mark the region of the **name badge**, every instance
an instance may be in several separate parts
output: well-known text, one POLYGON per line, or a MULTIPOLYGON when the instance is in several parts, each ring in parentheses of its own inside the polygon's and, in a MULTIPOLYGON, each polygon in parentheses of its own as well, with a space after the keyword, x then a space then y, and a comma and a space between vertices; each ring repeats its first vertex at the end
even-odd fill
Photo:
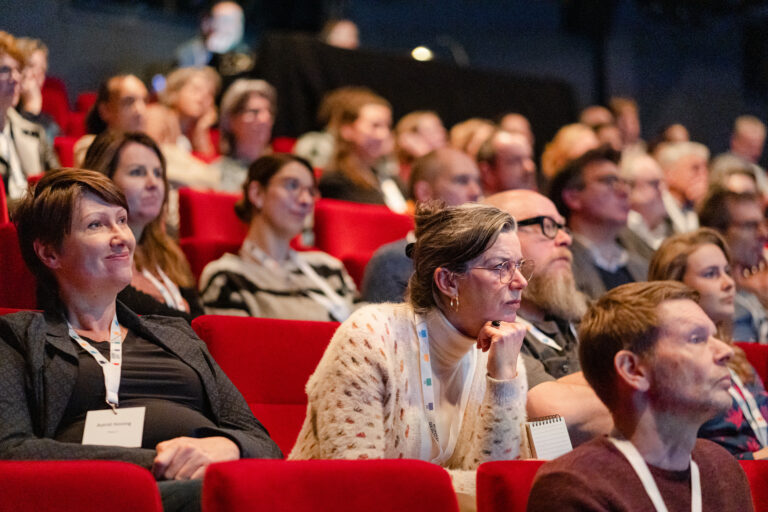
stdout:
POLYGON ((83 445, 98 445, 132 447, 141 447, 142 442, 145 407, 132 407, 128 408, 119 408, 114 411, 110 409, 100 410, 92 410, 87 412, 82 442, 83 445))

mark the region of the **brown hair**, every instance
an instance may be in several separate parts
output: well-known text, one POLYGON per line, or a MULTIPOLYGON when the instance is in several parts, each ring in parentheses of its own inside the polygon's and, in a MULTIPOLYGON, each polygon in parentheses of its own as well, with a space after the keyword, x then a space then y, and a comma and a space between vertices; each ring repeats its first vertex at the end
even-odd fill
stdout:
POLYGON ((591 305, 581 322, 579 332, 579 356, 584 377, 598 396, 610 409, 617 399, 617 376, 613 359, 620 350, 627 350, 641 356, 648 354, 653 350, 660 332, 658 309, 661 303, 671 300, 688 299, 698 302, 698 293, 678 281, 655 281, 624 284, 612 289, 591 305))
POLYGON ((71 232, 73 216, 79 201, 85 192, 90 192, 109 204, 128 208, 125 197, 113 182, 100 173, 81 169, 65 168, 48 171, 40 180, 17 204, 13 211, 13 221, 16 226, 21 253, 26 264, 37 279, 39 294, 46 306, 52 306, 58 294, 58 284, 52 272, 38 257, 33 245, 35 241, 59 250, 63 241, 71 232), (50 304, 46 299, 54 299, 50 304))
POLYGON ((331 120, 334 124, 335 146, 335 151, 328 168, 339 172, 360 187, 367 189, 374 189, 379 187, 375 177, 369 169, 361 169, 360 164, 354 153, 354 144, 342 137, 340 133, 343 126, 351 125, 358 119, 363 108, 369 105, 380 105, 391 109, 391 105, 387 100, 368 89, 362 88, 352 88, 340 97, 335 98, 333 106, 335 110, 331 120))
POLYGON ((221 86, 221 79, 218 73, 211 67, 206 66, 202 67, 187 67, 179 68, 169 73, 166 79, 166 88, 160 93, 159 98, 163 104, 175 110, 180 90, 196 75, 201 75, 212 85, 214 90, 213 94, 215 97, 221 86))
MULTIPOLYGON (((701 228, 692 232, 674 235, 666 239, 654 254, 649 267, 648 280, 672 280, 682 282, 687 269, 688 257, 703 245, 712 244, 718 247, 723 253, 729 265, 731 264, 730 252, 726 243, 722 236, 714 230, 709 228, 701 228)), ((754 382, 754 371, 749 363, 743 350, 732 343, 732 325, 717 325, 719 338, 731 346, 734 350, 734 356, 728 361, 728 366, 735 371, 744 382, 754 382)))
POLYGON ((25 62, 25 56, 19 48, 15 37, 11 34, 4 31, 0 31, 0 54, 6 54, 15 60, 16 60, 20 68, 24 66, 25 62))
POLYGON ((263 156, 254 161, 250 166, 248 170, 248 175, 243 185, 243 197, 237 201, 234 208, 237 216, 245 223, 249 223, 253 217, 257 212, 256 208, 250 200, 248 192, 251 182, 258 182, 262 187, 266 188, 274 175, 275 175, 286 165, 293 162, 298 163, 304 166, 312 177, 313 182, 316 186, 316 180, 315 175, 310 163, 303 158, 295 155, 283 153, 275 153, 277 154, 263 156))
POLYGON ((408 281, 408 301, 418 311, 424 311, 438 305, 437 301, 440 294, 434 280, 435 269, 441 267, 456 273, 466 272, 467 263, 482 254, 495 243, 501 232, 516 231, 516 222, 509 214, 491 206, 476 204, 465 204, 460 206, 444 207, 441 202, 432 201, 418 205, 415 216, 415 234, 417 239, 410 252, 414 267, 414 272, 408 281))
POLYGON ((97 136, 86 153, 83 166, 103 174, 113 180, 122 151, 129 143, 136 143, 151 149, 157 156, 161 164, 164 189, 163 203, 160 215, 146 225, 137 244, 134 256, 134 262, 138 270, 147 269, 152 271, 158 266, 176 284, 183 287, 195 286, 189 265, 178 244, 167 235, 164 228, 164 220, 167 207, 169 188, 166 171, 166 161, 155 141, 146 134, 137 132, 121 133, 107 131, 97 136))

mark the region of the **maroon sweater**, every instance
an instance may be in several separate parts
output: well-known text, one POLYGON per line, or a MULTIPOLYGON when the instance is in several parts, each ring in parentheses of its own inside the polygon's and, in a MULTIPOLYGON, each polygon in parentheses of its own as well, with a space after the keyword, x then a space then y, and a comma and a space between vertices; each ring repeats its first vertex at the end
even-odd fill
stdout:
MULTIPOLYGON (((537 474, 529 499, 527 510, 531 512, 542 511, 652 511, 656 510, 627 459, 604 437, 585 443, 567 454, 543 465, 537 474)), ((701 478, 703 512, 745 512, 754 511, 748 482, 737 460, 723 448, 709 441, 697 439, 692 455, 699 467, 701 478)), ((684 471, 671 471, 648 465, 669 512, 689 512, 691 508, 690 468, 684 471)))

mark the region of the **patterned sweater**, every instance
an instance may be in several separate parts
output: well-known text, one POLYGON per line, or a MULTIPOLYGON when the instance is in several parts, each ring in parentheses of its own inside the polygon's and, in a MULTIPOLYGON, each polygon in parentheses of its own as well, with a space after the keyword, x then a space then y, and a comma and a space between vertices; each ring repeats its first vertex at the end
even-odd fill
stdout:
MULTIPOLYGON (((422 400, 418 342, 413 308, 406 304, 375 304, 359 309, 338 329, 315 372, 307 383, 308 407, 306 419, 290 457, 294 459, 349 459, 404 458, 431 460, 435 450, 422 400)), ((522 358, 518 358, 518 376, 510 380, 496 380, 486 374, 487 353, 477 351, 475 369, 465 412, 453 454, 443 465, 449 470, 457 493, 475 495, 475 470, 481 462, 519 458, 521 450, 521 424, 525 421, 526 377, 522 358)), ((458 336, 471 346, 473 342, 453 329, 453 335, 439 324, 442 315, 433 312, 426 315, 432 356, 442 341, 434 337, 458 336)))

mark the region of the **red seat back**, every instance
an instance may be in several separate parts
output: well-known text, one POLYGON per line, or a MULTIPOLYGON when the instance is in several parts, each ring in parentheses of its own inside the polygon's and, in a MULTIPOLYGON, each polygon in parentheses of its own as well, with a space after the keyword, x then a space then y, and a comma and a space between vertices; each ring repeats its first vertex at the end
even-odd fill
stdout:
POLYGON ((87 130, 86 125, 86 120, 87 112, 77 112, 70 112, 69 114, 66 128, 62 130, 69 136, 79 138, 86 134, 87 130))
POLYGON ((189 238, 184 238, 178 242, 189 263, 195 280, 199 280, 200 275, 207 264, 219 258, 227 252, 237 254, 241 243, 235 241, 211 239, 189 238))
POLYGON ((37 304, 36 297, 36 280, 26 266, 21 255, 15 226, 11 223, 0 225, 0 307, 26 309, 35 309, 37 304))
POLYGON ((51 116, 60 127, 62 131, 66 131, 68 126, 68 119, 70 111, 66 86, 62 80, 55 77, 47 76, 42 88, 42 111, 51 116))
POLYGON ((749 363, 753 366, 763 382, 768 383, 768 345, 762 345, 757 343, 737 342, 736 345, 745 351, 749 363))
POLYGON ((501 461, 487 462, 480 465, 477 472, 477 512, 524 511, 527 506, 528 498, 537 470, 547 461, 541 460, 516 460, 514 461, 501 461))
POLYGON ((247 232, 248 226, 239 219, 234 211, 234 205, 242 195, 222 192, 203 192, 188 188, 180 188, 179 193, 179 213, 180 219, 179 234, 180 238, 194 237, 242 242, 247 232))
POLYGON ((756 511, 768 511, 768 461, 764 460, 739 460, 740 463, 747 477, 750 487, 755 512, 756 511))
POLYGON ((206 343, 213 357, 243 395, 257 418, 266 426, 271 436, 286 455, 290 452, 305 417, 307 400, 305 392, 305 384, 315 369, 338 325, 333 322, 316 322, 206 315, 197 318, 191 323, 196 332, 206 343))
POLYGON ((94 91, 85 91, 78 94, 76 101, 76 111, 84 113, 88 113, 92 107, 96 102, 98 95, 98 93, 94 91))
POLYGON ((137 511, 162 512, 161 501, 156 482, 149 471, 134 464, 112 461, 1 461, 0 469, 0 510, 19 512, 69 512, 75 510, 79 512, 133 512, 137 511))
POLYGON ((276 137, 271 141, 272 150, 276 153, 292 153, 292 152, 297 140, 296 138, 288 137, 276 137))
POLYGON ((359 291, 362 287, 362 283, 366 266, 371 258, 372 253, 361 253, 349 254, 341 260, 350 276, 354 281, 359 291))
POLYGON ((414 226, 413 219, 408 216, 395 213, 384 206, 364 204, 330 199, 319 199, 315 207, 315 247, 340 259, 352 254, 372 253, 382 245, 403 238, 414 226))
POLYGON ((59 158, 60 163, 64 167, 72 167, 74 164, 74 147, 78 137, 66 136, 54 137, 54 148, 59 158))
POLYGON ((9 213, 7 203, 6 192, 4 184, 0 178, 0 224, 9 223, 9 213))
POLYGON ((314 512, 318 510, 333 510, 337 512, 391 512, 458 512, 458 507, 448 474, 441 466, 418 460, 380 460, 358 461, 331 460, 288 461, 272 460, 243 460, 211 465, 206 472, 203 489, 202 506, 203 512, 228 512, 252 510, 278 510, 286 512, 314 512))

